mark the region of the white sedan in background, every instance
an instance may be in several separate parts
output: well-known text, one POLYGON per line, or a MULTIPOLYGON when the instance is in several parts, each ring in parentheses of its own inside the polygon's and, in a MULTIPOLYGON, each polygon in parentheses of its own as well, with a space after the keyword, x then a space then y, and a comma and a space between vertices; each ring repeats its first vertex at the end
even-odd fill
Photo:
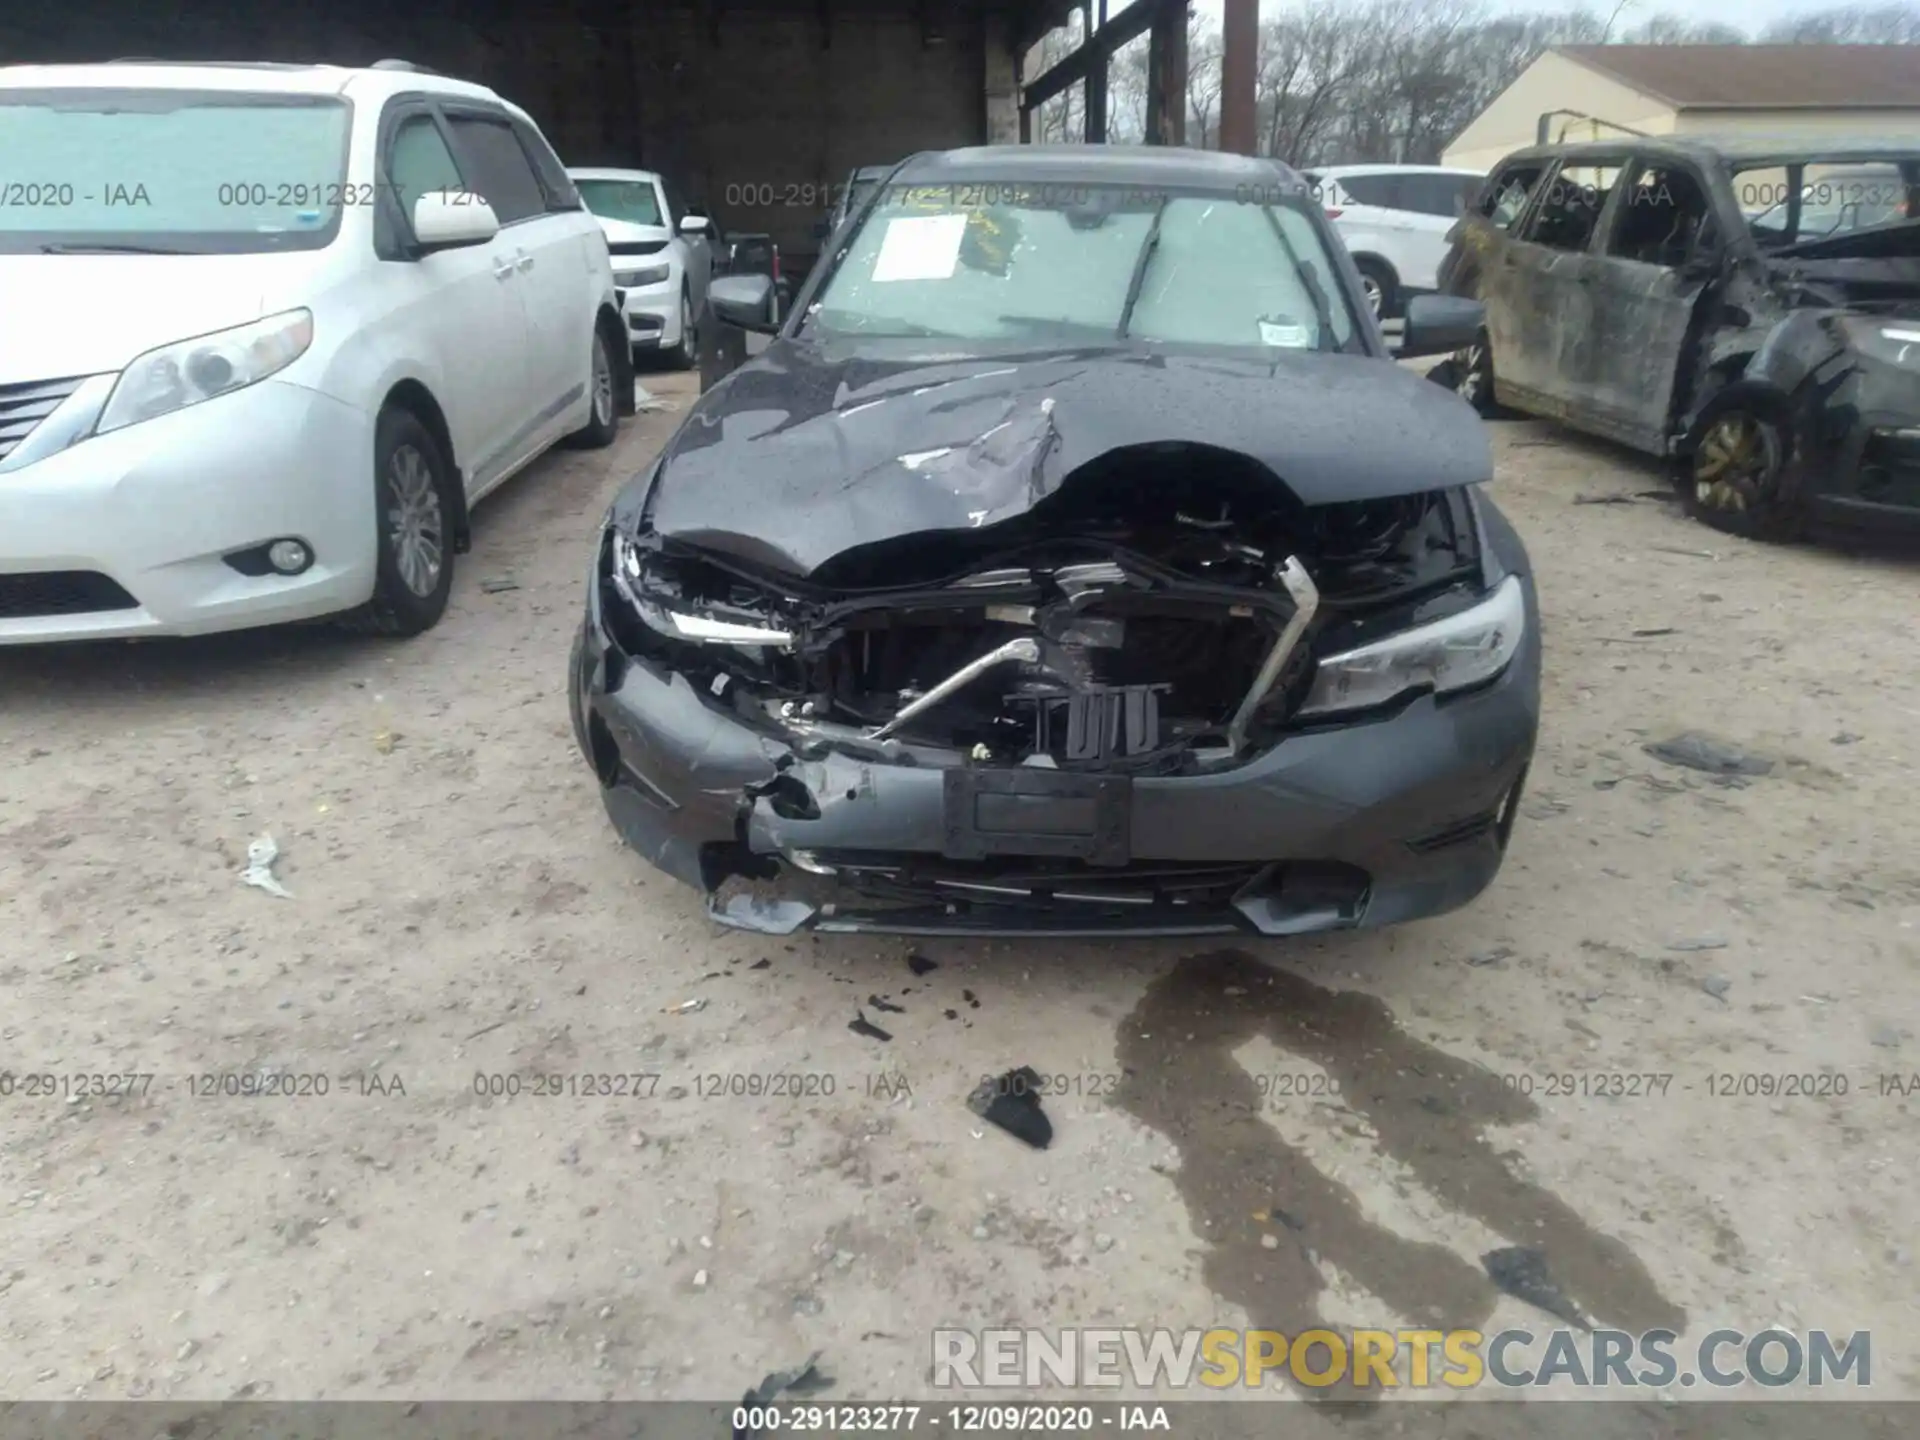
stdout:
POLYGON ((585 204, 604 230, 613 262, 615 281, 625 292, 626 323, 634 352, 657 352, 678 368, 693 368, 698 362, 698 317, 705 302, 717 234, 711 218, 691 209, 673 185, 656 172, 615 168, 573 168, 568 171, 585 204))

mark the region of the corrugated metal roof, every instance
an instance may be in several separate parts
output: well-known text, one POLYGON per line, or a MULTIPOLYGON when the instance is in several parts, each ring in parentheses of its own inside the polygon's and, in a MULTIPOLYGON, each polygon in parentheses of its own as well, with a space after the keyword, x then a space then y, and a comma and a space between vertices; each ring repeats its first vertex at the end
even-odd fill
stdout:
POLYGON ((1920 45, 1607 44, 1558 46, 1559 53, 1678 108, 1920 108, 1920 45))

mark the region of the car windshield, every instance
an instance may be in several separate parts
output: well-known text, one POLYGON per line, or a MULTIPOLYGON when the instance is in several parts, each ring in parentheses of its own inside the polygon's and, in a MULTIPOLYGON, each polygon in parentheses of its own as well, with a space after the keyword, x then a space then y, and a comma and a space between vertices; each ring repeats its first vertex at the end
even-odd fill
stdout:
POLYGON ((655 184, 647 180, 613 179, 576 179, 575 184, 588 211, 598 217, 642 225, 663 225, 655 184))
POLYGON ((1735 195, 1755 239, 1764 246, 1779 246, 1812 240, 1920 216, 1920 154, 1913 158, 1866 164, 1810 160, 1737 169, 1733 177, 1735 195))
POLYGON ((1102 184, 986 183, 893 187, 867 216, 802 323, 805 330, 828 336, 921 337, 975 341, 1057 340, 1078 343, 1134 341, 1252 349, 1359 350, 1363 342, 1307 195, 1239 197, 1231 193, 1181 193, 1102 184))
POLYGON ((0 180, 0 252, 244 253, 325 247, 337 233, 343 206, 372 200, 371 189, 345 183, 351 109, 341 98, 327 96, 73 87, 56 89, 0 89, 0 154, 10 162, 0 180))

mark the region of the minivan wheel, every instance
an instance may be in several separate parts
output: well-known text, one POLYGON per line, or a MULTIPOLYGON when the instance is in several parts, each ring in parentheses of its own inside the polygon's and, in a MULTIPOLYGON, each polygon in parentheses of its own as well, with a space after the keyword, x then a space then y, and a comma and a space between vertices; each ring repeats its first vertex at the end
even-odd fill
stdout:
POLYGON ((617 435, 619 424, 618 398, 615 389, 617 382, 606 337, 601 327, 596 325, 591 344, 590 373, 590 410, 587 424, 566 438, 570 448, 603 448, 611 444, 617 435))
POLYGON ((434 436, 412 412, 391 407, 380 415, 376 428, 375 469, 377 569, 374 594, 364 606, 340 618, 343 625, 364 632, 408 637, 434 627, 445 612, 452 586, 454 558, 448 503, 449 464, 434 436))

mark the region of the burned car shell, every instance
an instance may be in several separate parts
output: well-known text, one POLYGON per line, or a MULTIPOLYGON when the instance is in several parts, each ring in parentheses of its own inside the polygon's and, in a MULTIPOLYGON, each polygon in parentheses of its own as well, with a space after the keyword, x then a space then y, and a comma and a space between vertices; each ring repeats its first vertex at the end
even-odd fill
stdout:
MULTIPOLYGON (((744 929, 1024 935, 1283 934, 1394 923, 1457 908, 1481 892, 1499 871, 1539 726, 1539 627, 1530 567, 1517 535, 1477 488, 1491 476, 1491 454, 1472 410, 1391 361, 1345 252, 1328 243, 1341 303, 1355 316, 1355 353, 1278 353, 1264 360, 1146 343, 1083 347, 817 339, 800 329, 828 266, 816 268, 773 345, 703 396, 654 465, 623 492, 609 515, 569 671, 574 731, 619 834, 652 864, 707 893, 713 918, 744 929), (1124 632, 1175 641, 1144 653, 1176 661, 1184 624, 1266 623, 1250 656, 1292 660, 1274 687, 1296 698, 1314 683, 1316 657, 1511 591, 1523 617, 1510 660, 1486 682, 1447 696, 1416 690, 1355 714, 1231 720, 1227 752, 1164 743, 1183 723, 1178 685, 1093 685, 1104 706, 1049 691, 1044 655, 1101 645, 1102 606, 1142 606, 1124 632), (1300 533, 1326 534, 1378 506, 1455 540, 1448 581, 1372 609, 1330 592, 1315 624, 1309 569, 1334 586, 1338 558, 1311 553, 1260 592, 1207 583, 1122 548, 1070 563, 1034 560, 977 573, 974 560, 1018 539, 1036 555, 1068 542, 1058 516, 1162 466, 1161 487, 1202 511, 1219 495, 1249 484, 1300 533), (959 633, 959 671, 893 712, 850 725, 741 657, 789 652, 846 670, 854 623, 869 650, 919 605, 946 609, 981 584, 1010 587, 959 633), (929 741, 911 718, 979 666, 1029 677, 1040 738, 1018 764, 1000 750, 1006 715, 987 715, 988 741, 929 741), (746 627, 724 662, 667 641, 634 619, 640 554, 728 591, 700 609, 703 620, 746 627), (767 597, 758 621, 738 605, 734 587, 767 597)), ((1137 159, 1021 147, 914 157, 895 179, 1020 183, 1065 178, 1140 185, 1306 187, 1274 163, 1162 150, 1137 159)), ((1211 520, 1178 513, 1180 532, 1205 535, 1211 520)), ((1238 528, 1207 543, 1245 550, 1238 528)))
POLYGON ((1526 206, 1505 229, 1472 211, 1458 224, 1440 282, 1445 293, 1480 298, 1487 307, 1492 400, 1676 460, 1676 481, 1695 516, 1739 533, 1787 539, 1812 522, 1920 531, 1920 345, 1875 344, 1862 322, 1920 324, 1920 216, 1769 249, 1755 241, 1735 190, 1735 173, 1806 164, 1900 167, 1914 177, 1920 146, 1871 141, 1826 143, 1687 137, 1540 146, 1516 152, 1496 167, 1481 202, 1490 205, 1507 173, 1543 164, 1526 206), (1683 263, 1663 266, 1606 252, 1631 203, 1635 172, 1669 168, 1698 182, 1721 244, 1696 247, 1683 263), (1559 174, 1615 164, 1621 169, 1584 251, 1551 250, 1526 238, 1559 174), (1706 478, 1702 443, 1735 422, 1761 431, 1772 457, 1755 486, 1736 494, 1706 478))

